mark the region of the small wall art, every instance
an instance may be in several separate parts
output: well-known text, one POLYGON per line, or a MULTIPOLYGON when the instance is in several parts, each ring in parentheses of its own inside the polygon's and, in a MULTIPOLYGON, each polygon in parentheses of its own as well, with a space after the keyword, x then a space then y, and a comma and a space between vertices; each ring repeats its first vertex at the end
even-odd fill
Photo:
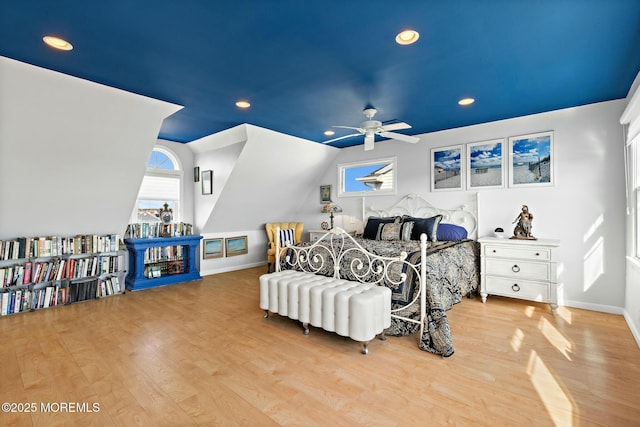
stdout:
POLYGON ((461 165, 463 145, 457 145, 453 146, 436 148, 431 149, 431 191, 456 190, 462 190, 464 185, 463 172, 461 165))
POLYGON ((331 185, 321 185, 320 188, 320 203, 322 204, 326 203, 331 202, 331 185))
POLYGON ((225 243, 226 255, 227 257, 245 254, 249 253, 248 252, 248 245, 247 236, 239 236, 235 237, 225 238, 225 243))
POLYGON ((553 143, 553 131, 545 132, 519 136, 509 138, 509 184, 512 187, 529 186, 550 186, 554 185, 554 166, 553 143))
POLYGON ((203 259, 219 258, 223 256, 224 247, 223 244, 223 238, 213 238, 209 239, 203 239, 203 259))
POLYGON ((213 172, 212 170, 202 171, 202 194, 205 195, 211 195, 212 193, 212 186, 213 172))
POLYGON ((466 171, 467 189, 496 188, 501 188, 505 187, 505 139, 492 140, 467 144, 466 149, 466 171))

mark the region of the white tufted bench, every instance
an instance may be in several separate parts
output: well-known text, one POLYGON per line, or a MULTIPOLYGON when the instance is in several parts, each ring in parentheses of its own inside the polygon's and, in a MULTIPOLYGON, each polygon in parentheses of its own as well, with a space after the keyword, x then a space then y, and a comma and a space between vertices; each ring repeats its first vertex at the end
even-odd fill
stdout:
POLYGON ((384 340, 384 330, 391 326, 391 290, 387 287, 323 276, 311 273, 291 270, 284 270, 262 275, 259 279, 260 285, 260 307, 266 312, 265 317, 269 316, 270 311, 302 322, 305 334, 309 334, 309 324, 353 339, 363 344, 362 353, 368 355, 368 343, 378 335, 384 340))

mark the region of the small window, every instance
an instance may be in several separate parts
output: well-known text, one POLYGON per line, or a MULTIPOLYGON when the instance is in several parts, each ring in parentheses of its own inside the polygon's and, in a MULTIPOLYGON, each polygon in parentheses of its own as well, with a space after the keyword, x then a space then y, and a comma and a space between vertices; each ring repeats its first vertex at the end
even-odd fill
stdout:
POLYGON ((338 165, 339 197, 344 196, 383 195, 396 194, 396 157, 392 158, 380 159, 364 162, 358 162, 338 165))
POLYGON ((132 214, 131 222, 148 223, 160 223, 159 212, 166 202, 173 211, 174 222, 180 222, 180 209, 182 174, 179 162, 176 156, 168 150, 162 147, 155 147, 148 160, 146 173, 141 184, 137 198, 136 205, 132 214))

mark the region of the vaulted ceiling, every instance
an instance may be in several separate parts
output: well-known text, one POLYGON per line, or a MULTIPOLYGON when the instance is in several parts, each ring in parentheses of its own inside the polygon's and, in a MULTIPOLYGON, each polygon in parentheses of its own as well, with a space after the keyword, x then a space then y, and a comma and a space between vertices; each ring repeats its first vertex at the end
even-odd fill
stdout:
MULTIPOLYGON (((318 142, 352 133, 349 129, 334 128, 336 134, 329 138, 322 133, 336 125, 357 126, 364 118, 361 111, 369 104, 379 109, 375 118, 382 121, 397 119, 412 124, 412 128, 398 132, 413 135, 625 97, 640 67, 640 0, 451 0, 447 1, 317 0, 159 0, 58 1, 20 0, 0 6, 0 55, 117 88, 185 106, 163 122, 159 138, 185 143, 245 122, 318 142), (74 45, 71 51, 56 51, 41 42, 44 35, 60 36, 74 45), (416 43, 405 46, 395 43, 395 35, 403 29, 414 29, 421 35, 416 43), (474 98, 476 102, 463 108, 457 102, 464 97, 474 98), (244 110, 234 106, 237 100, 249 100, 251 107, 244 110)), ((363 144, 362 136, 334 142, 337 147, 363 144)))

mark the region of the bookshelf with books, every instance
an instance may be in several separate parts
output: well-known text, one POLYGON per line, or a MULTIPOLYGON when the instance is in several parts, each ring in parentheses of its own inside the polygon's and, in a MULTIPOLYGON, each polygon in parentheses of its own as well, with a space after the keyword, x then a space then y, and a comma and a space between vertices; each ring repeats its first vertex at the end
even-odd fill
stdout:
POLYGON ((126 251, 120 250, 120 237, 114 234, 109 235, 80 235, 69 237, 54 236, 48 237, 19 238, 0 241, 0 314, 5 315, 61 305, 124 293, 124 277, 126 273, 126 251))
POLYGON ((203 236, 195 235, 188 235, 175 237, 139 238, 125 238, 124 242, 129 252, 129 269, 125 280, 126 288, 132 291, 174 284, 201 279, 196 263, 197 257, 196 251, 203 236))

